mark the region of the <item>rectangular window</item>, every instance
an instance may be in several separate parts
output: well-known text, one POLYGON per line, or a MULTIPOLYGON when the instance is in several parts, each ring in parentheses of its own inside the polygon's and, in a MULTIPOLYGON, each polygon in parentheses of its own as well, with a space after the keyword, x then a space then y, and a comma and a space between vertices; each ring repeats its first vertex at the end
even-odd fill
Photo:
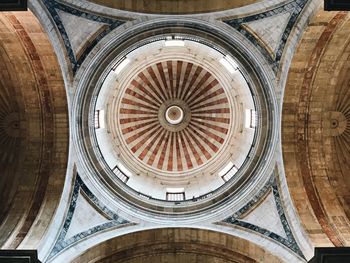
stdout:
POLYGON ((238 170, 236 166, 234 165, 229 169, 231 170, 227 171, 223 176, 222 174, 222 179, 226 182, 230 180, 236 173, 238 170))
POLYGON ((94 121, 95 129, 104 128, 105 128, 104 119, 104 110, 96 110, 95 112, 94 121))
POLYGON ((119 166, 122 166, 125 170, 126 168, 121 164, 120 163, 118 168, 118 165, 114 167, 113 171, 114 173, 122 182, 127 183, 128 179, 129 181, 130 175, 130 171, 129 173, 125 173, 121 167, 119 166))
POLYGON ((101 111, 97 110, 96 109, 94 119, 94 123, 95 129, 99 129, 100 128, 99 113, 101 111))
POLYGON ((256 112, 255 110, 250 109, 246 109, 245 120, 245 127, 248 128, 255 128, 256 126, 257 119, 256 112))
POLYGON ((171 201, 180 201, 185 200, 185 192, 183 188, 167 188, 166 196, 166 200, 171 201))

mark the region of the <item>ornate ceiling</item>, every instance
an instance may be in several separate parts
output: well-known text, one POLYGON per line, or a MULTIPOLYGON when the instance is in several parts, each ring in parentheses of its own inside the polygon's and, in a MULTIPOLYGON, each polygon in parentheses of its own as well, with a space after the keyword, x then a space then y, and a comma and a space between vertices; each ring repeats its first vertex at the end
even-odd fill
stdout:
POLYGON ((232 122, 229 102, 224 90, 220 85, 217 79, 210 73, 198 65, 184 61, 177 61, 167 60, 147 67, 137 75, 137 78, 133 79, 122 97, 118 117, 122 136, 127 146, 135 156, 145 164, 161 171, 182 173, 187 172, 209 162, 219 151, 227 139, 229 128, 232 122), (159 83, 157 75, 161 78, 159 83))
MULTIPOLYGON (((262 83, 264 76, 259 74, 252 63, 246 63, 238 52, 225 45, 215 34, 210 38, 206 39, 201 36, 207 32, 194 22, 179 28, 176 20, 168 20, 168 28, 158 31, 156 24, 145 31, 143 40, 131 27, 128 31, 136 37, 129 39, 127 51, 122 51, 122 45, 111 54, 101 49, 98 55, 103 63, 96 64, 96 69, 89 70, 85 81, 98 84, 87 89, 82 81, 78 85, 78 94, 75 107, 83 112, 83 119, 77 113, 77 142, 84 151, 78 155, 81 160, 90 164, 84 168, 87 176, 94 178, 104 178, 106 186, 123 195, 129 195, 132 188, 134 198, 139 199, 138 203, 149 210, 153 209, 163 215, 165 207, 171 207, 174 213, 185 214, 203 211, 204 207, 212 205, 212 198, 227 198, 228 187, 239 189, 238 184, 244 184, 246 178, 255 176, 267 180, 257 174, 257 169, 263 169, 264 165, 257 168, 257 164, 262 161, 263 152, 273 152, 273 145, 266 145, 266 138, 271 135, 273 129, 267 130, 275 124, 269 115, 274 105, 267 102, 270 95, 268 90, 264 93, 262 83), (95 119, 95 131, 87 130, 91 117, 95 119), (167 198, 175 194, 184 195, 181 199, 175 198, 179 205, 167 198), (114 177, 122 178, 122 186, 116 181, 114 177), (174 118, 168 114, 172 111, 176 111, 174 118), (174 30, 180 31, 175 35, 170 32, 174 30), (141 196, 147 196, 148 202, 141 196), (93 72, 100 71, 100 76, 93 72), (197 33, 189 33, 194 29, 197 33), (93 171, 97 165, 101 167, 93 171), (105 69, 102 65, 108 65, 105 69)), ((134 203, 131 197, 127 197, 127 202, 134 203)), ((242 48, 237 44, 234 49, 242 48)), ((117 37, 112 41, 120 41, 117 37)), ((111 43, 111 49, 116 45, 111 43)))
POLYGON ((0 209, 0 244, 2 248, 37 249, 42 262, 152 262, 161 259, 165 261, 222 262, 306 262, 312 257, 314 246, 350 246, 349 204, 350 180, 348 175, 350 159, 349 16, 346 12, 326 12, 320 10, 321 0, 203 1, 150 1, 147 6, 141 1, 29 0, 29 12, 0 13, 0 185, 2 205, 0 209))

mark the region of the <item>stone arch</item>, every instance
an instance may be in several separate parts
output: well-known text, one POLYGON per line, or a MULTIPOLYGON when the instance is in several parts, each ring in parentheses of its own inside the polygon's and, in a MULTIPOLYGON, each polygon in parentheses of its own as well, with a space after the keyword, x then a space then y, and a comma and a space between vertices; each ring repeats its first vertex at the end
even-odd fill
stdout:
POLYGON ((0 14, 0 55, 1 59, 0 82, 0 155, 0 200, 6 200, 6 203, 2 203, 0 210, 0 247, 7 248, 15 248, 19 245, 32 248, 37 246, 49 225, 57 207, 63 189, 68 157, 68 119, 67 100, 61 71, 55 54, 47 36, 37 19, 29 10, 25 12, 4 12, 0 14))
POLYGON ((284 96, 282 120, 282 145, 286 176, 291 195, 304 227, 314 246, 350 246, 350 180, 349 176, 350 160, 350 114, 349 62, 350 42, 349 36, 350 30, 350 16, 345 12, 332 12, 318 11, 305 31, 294 56, 289 72, 284 96))
POLYGON ((71 261, 75 263, 84 262, 126 262, 130 263, 137 262, 221 262, 272 262, 282 262, 280 259, 266 251, 262 248, 246 240, 223 233, 203 229, 183 228, 162 228, 136 232, 111 239, 97 245, 89 249, 71 261))
POLYGON ((142 0, 125 0, 121 1, 99 0, 94 0, 95 3, 118 9, 136 12, 145 13, 170 14, 186 14, 201 13, 212 12, 236 8, 255 3, 260 1, 258 0, 236 0, 230 1, 220 0, 216 1, 206 0, 189 0, 178 0, 174 1, 170 0, 161 0, 156 1, 154 0, 146 2, 142 0))

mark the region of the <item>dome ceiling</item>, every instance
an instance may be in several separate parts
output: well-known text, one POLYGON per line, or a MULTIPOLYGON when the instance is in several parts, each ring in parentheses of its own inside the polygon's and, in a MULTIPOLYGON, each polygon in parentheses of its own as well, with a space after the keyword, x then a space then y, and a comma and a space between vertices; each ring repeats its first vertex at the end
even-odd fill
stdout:
POLYGON ((30 7, 45 27, 54 46, 55 53, 39 23, 31 13, 5 13, 0 16, 0 122, 0 161, 2 172, 0 179, 0 200, 6 200, 0 209, 0 241, 3 248, 37 248, 44 262, 113 262, 164 261, 231 262, 261 261, 272 262, 305 260, 312 249, 300 226, 289 196, 289 190, 307 232, 315 245, 349 245, 349 161, 350 112, 348 26, 348 13, 326 13, 315 18, 294 58, 285 92, 279 83, 284 83, 283 74, 287 68, 296 43, 315 6, 314 1, 271 1, 149 0, 114 1, 106 0, 68 1, 48 0, 42 2, 32 1, 30 7), (279 148, 279 137, 283 135, 283 153, 289 189, 284 179, 284 169, 279 148), (267 58, 263 48, 270 49, 282 59, 273 61, 267 58), (285 94, 281 135, 279 126, 281 98, 285 94), (69 118, 67 112, 67 102, 61 70, 65 81, 69 105, 69 118), (191 229, 197 226, 222 232, 191 229), (198 14, 192 15, 167 16, 167 14, 198 14), (260 2, 242 9, 231 9, 260 2), (204 14, 222 10, 226 12, 204 14))
POLYGON ((136 157, 146 165, 161 171, 174 172, 184 172, 198 167, 210 161, 219 151, 226 140, 231 122, 231 111, 227 95, 217 79, 210 73, 199 65, 179 60, 167 60, 149 66, 143 70, 133 79, 123 95, 119 111, 119 120, 121 135, 132 153, 136 157))
POLYGON ((165 199, 170 190, 184 195, 184 199, 200 196, 222 185, 232 177, 245 161, 253 142, 255 130, 255 117, 251 113, 256 109, 247 83, 233 58, 227 58, 222 54, 209 46, 189 40, 172 39, 168 37, 164 40, 160 40, 146 44, 129 53, 121 60, 116 62, 104 80, 96 103, 95 116, 99 123, 95 128, 99 148, 105 160, 114 173, 128 185, 138 191, 158 199, 165 199), (101 119, 104 123, 101 129, 101 119))
MULTIPOLYGON (((38 36, 27 37, 19 24, 14 26, 20 40, 17 44, 25 46, 26 68, 15 81, 29 74, 22 84, 33 88, 20 90, 19 94, 34 93, 38 95, 19 98, 17 94, 5 91, 1 92, 6 102, 17 96, 17 102, 0 111, 0 135, 7 144, 3 155, 16 156, 17 147, 26 146, 19 158, 25 159, 24 165, 38 167, 33 176, 25 175, 25 186, 31 180, 32 191, 28 195, 30 201, 19 205, 26 210, 20 222, 7 242, 13 247, 30 245, 33 239, 43 262, 83 261, 89 257, 88 248, 96 249, 108 239, 151 228, 196 227, 223 231, 212 235, 207 232, 179 230, 179 235, 208 235, 210 239, 225 240, 212 246, 205 236, 202 244, 190 244, 193 238, 183 241, 160 240, 163 250, 154 253, 160 243, 146 247, 138 244, 132 258, 119 259, 122 254, 131 253, 129 242, 125 241, 128 248, 101 255, 96 261, 105 262, 116 260, 128 262, 157 260, 157 256, 173 262, 184 260, 238 262, 261 260, 280 262, 269 251, 282 258, 303 258, 297 234, 287 221, 290 210, 284 209, 279 193, 286 190, 278 185, 279 168, 276 164, 279 129, 278 120, 279 93, 275 91, 276 79, 272 67, 258 48, 225 19, 239 20, 235 12, 263 21, 258 12, 270 12, 274 22, 282 17, 271 10, 286 11, 285 5, 255 5, 237 10, 228 10, 208 16, 174 16, 148 15, 113 10, 92 4, 79 5, 79 0, 74 2, 50 0, 41 3, 33 2, 31 6, 47 29, 62 68, 68 99, 68 116, 61 72, 50 45, 38 36), (39 106, 32 113, 20 105, 39 106), (27 142, 34 139, 35 154, 27 142), (260 251, 250 257, 250 248, 260 251), (239 236, 247 241, 236 239, 231 236, 239 236), (173 245, 179 249, 173 255, 173 245), (244 243, 244 250, 236 247, 244 243), (260 248, 255 244, 261 244, 266 250, 260 248), (225 251, 217 251, 221 246, 225 251)), ((339 133, 346 131, 343 118, 339 117, 339 133)), ((3 183, 4 195, 15 193, 3 183)), ((32 27, 27 34, 38 34, 40 27, 32 27)), ((159 230, 158 234, 178 235, 173 231, 159 230)), ((15 168, 23 172, 23 166, 5 162, 15 168)), ((142 242, 142 234, 132 236, 142 242)), ((1 73, 6 80, 6 70, 1 73)), ((206 11, 215 11, 208 6, 206 11)), ((226 5, 239 3, 232 1, 226 5)))
MULTIPOLYGON (((220 198, 225 198, 244 189, 239 186, 255 176, 267 181, 267 174, 256 172, 269 164, 262 153, 271 151, 276 142, 267 144, 267 138, 275 134, 273 110, 269 109, 275 107, 274 95, 270 93, 270 81, 261 70, 255 70, 260 64, 251 63, 250 59, 256 58, 235 38, 217 29, 210 30, 204 23, 192 21, 181 25, 176 18, 166 21, 153 21, 147 28, 139 25, 130 26, 123 35, 114 34, 104 48, 97 50, 92 62, 77 73, 77 92, 74 99, 73 119, 77 118, 74 127, 74 142, 78 148, 78 169, 82 178, 88 177, 108 188, 108 194, 120 196, 122 201, 159 216, 187 216, 192 213, 202 213, 206 206, 214 206, 220 198)), ((98 191, 104 192, 106 188, 98 187, 98 191)))

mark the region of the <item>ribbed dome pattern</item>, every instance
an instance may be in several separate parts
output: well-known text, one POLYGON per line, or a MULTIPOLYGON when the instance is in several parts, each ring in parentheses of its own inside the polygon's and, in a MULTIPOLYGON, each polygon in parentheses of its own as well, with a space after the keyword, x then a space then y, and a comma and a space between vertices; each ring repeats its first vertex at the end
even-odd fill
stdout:
POLYGON ((119 111, 119 122, 122 136, 126 144, 133 155, 145 164, 161 171, 174 172, 181 172, 193 169, 207 163, 218 152, 225 142, 231 122, 231 112, 228 97, 216 78, 210 73, 199 65, 179 60, 169 60, 151 65, 142 71, 131 81, 122 98, 119 111), (169 124, 166 120, 165 113, 168 108, 175 105, 179 107, 184 111, 184 118, 182 122, 176 125, 169 124))
POLYGON ((0 82, 0 146, 0 163, 3 170, 8 166, 11 166, 17 160, 16 155, 20 145, 21 140, 20 135, 20 124, 17 101, 15 91, 12 86, 3 86, 0 82))
MULTIPOLYGON (((350 167, 350 90, 348 82, 340 88, 338 98, 336 104, 336 110, 342 114, 343 114, 343 123, 339 124, 338 122, 336 125, 337 126, 335 130, 337 130, 339 134, 333 137, 334 139, 335 147, 337 150, 338 155, 338 159, 342 165, 341 166, 344 172, 344 174, 348 172, 350 167)), ((335 120, 331 120, 331 122, 333 121, 335 120)))

